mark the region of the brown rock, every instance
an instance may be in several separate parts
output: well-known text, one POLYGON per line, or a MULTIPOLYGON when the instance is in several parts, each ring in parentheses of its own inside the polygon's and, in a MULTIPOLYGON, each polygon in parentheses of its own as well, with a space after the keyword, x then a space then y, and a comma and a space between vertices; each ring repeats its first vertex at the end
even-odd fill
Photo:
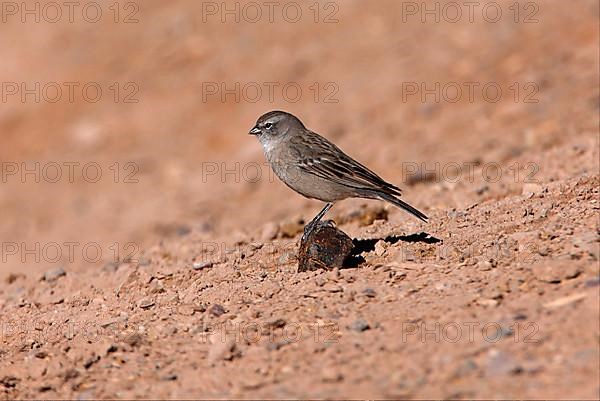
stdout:
POLYGON ((320 269, 325 269, 330 270, 343 267, 343 263, 350 254, 353 248, 353 243, 351 238, 343 232, 327 222, 318 224, 306 240, 301 242, 298 257, 298 272, 309 271, 320 269))

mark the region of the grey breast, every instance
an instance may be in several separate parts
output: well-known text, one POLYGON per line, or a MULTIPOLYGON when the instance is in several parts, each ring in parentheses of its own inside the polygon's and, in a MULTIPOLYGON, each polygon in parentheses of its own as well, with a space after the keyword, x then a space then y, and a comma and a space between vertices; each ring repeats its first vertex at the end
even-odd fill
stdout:
POLYGON ((353 189, 335 182, 318 176, 298 167, 300 161, 303 160, 305 150, 301 145, 297 147, 298 138, 291 138, 286 146, 276 146, 265 152, 267 159, 276 175, 290 188, 306 197, 317 199, 327 202, 331 202, 355 196, 353 189))

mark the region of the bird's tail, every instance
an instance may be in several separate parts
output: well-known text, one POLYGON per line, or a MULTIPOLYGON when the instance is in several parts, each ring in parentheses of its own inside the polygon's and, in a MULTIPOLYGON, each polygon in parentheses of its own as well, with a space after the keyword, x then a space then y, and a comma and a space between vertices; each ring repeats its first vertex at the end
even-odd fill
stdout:
POLYGON ((410 213, 421 220, 427 222, 428 217, 426 215, 407 203, 394 196, 390 194, 384 193, 378 193, 378 197, 381 199, 391 203, 396 206, 410 213))

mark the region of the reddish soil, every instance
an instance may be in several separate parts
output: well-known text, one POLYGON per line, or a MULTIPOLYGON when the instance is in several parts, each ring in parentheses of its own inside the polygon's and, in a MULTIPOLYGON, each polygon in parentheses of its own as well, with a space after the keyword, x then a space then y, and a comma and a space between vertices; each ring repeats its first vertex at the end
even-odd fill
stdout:
POLYGON ((512 1, 498 1, 503 13, 498 23, 488 22, 477 8, 470 23, 467 8, 458 22, 442 1, 440 22, 407 13, 415 3, 392 1, 321 3, 316 23, 313 3, 292 3, 303 10, 299 22, 289 23, 277 7, 271 24, 266 8, 257 22, 241 2, 239 23, 231 16, 224 22, 200 1, 119 3, 118 23, 110 4, 99 2, 104 15, 98 23, 87 22, 76 10, 72 24, 65 9, 57 24, 3 11, 0 27, 2 105, 0 112, 2 179, 0 186, 2 261, 0 272, 0 392, 8 398, 600 398, 600 323, 599 6, 596 0, 521 2, 516 16, 512 1), (404 199, 430 216, 430 223, 422 223, 390 205, 357 199, 338 203, 327 216, 356 241, 362 259, 354 267, 298 273, 296 256, 302 227, 323 205, 295 194, 270 174, 258 142, 246 134, 260 114, 272 109, 286 109, 404 191, 404 199), (67 96, 68 82, 77 82, 73 102, 67 96), (436 92, 421 100, 420 83, 436 92), (239 100, 219 88, 234 89, 240 83, 239 100), (92 103, 90 92, 100 86, 102 98, 92 103), (63 89, 62 97, 52 103, 56 84, 63 89), (86 83, 94 83, 85 97, 80 91, 86 83), (494 102, 493 89, 500 87, 503 95, 494 102), (297 86, 303 90, 297 101, 292 97, 297 86), (467 85, 476 85, 470 100, 467 85), (454 102, 456 86, 464 89, 454 102), (22 82, 34 94, 21 92, 22 82), (267 87, 275 82, 272 100, 267 87))

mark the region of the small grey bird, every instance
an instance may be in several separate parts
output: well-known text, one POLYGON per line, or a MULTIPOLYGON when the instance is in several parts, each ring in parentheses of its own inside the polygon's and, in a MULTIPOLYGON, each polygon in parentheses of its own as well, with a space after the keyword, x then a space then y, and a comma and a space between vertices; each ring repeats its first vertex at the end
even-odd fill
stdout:
POLYGON ((399 207, 426 222, 427 216, 415 208, 400 199, 401 189, 387 182, 363 165, 347 155, 335 145, 320 135, 306 128, 300 120, 292 114, 282 111, 271 111, 261 116, 248 134, 256 135, 262 145, 265 155, 275 174, 289 187, 301 195, 326 202, 325 206, 305 228, 303 240, 307 238, 316 225, 332 206, 334 202, 348 198, 381 199, 399 207))

